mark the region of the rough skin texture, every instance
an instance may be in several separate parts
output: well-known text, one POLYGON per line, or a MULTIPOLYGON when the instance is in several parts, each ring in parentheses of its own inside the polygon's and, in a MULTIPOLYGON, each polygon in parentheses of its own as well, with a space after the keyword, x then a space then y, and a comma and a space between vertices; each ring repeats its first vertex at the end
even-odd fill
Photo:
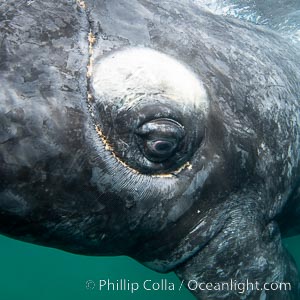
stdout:
MULTIPOLYGON (((102 0, 70 1, 23 1, 7 0, 0 5, 0 232, 15 238, 86 255, 127 255, 162 273, 173 270, 187 283, 191 278, 201 282, 221 282, 228 281, 291 282, 292 291, 264 291, 248 290, 243 295, 235 291, 195 291, 195 296, 202 299, 299 299, 299 277, 293 260, 281 244, 281 237, 300 233, 299 179, 300 117, 300 49, 276 33, 259 26, 210 13, 191 1, 102 0), (209 112, 205 120, 205 138, 201 143, 194 143, 188 162, 192 166, 173 171, 148 174, 142 167, 134 169, 134 155, 122 160, 122 137, 117 136, 121 126, 127 137, 134 136, 133 126, 143 118, 175 114, 193 137, 201 132, 203 124, 192 117, 193 107, 171 106, 166 103, 143 107, 143 117, 138 108, 133 108, 126 113, 96 97, 92 84, 93 66, 106 55, 123 48, 136 46, 151 48, 171 56, 190 68, 204 84, 210 103, 209 112)), ((137 148, 132 141, 128 151, 137 148)))

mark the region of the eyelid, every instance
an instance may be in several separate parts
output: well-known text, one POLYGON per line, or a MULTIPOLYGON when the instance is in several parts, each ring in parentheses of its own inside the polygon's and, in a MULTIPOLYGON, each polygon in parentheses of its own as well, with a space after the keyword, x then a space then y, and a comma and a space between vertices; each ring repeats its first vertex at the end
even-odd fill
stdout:
POLYGON ((162 119, 158 119, 150 121, 144 124, 136 130, 136 134, 140 135, 141 136, 149 135, 157 132, 170 134, 170 133, 178 136, 178 134, 181 139, 184 135, 184 126, 183 126, 179 123, 173 120, 169 119, 164 119, 160 118, 162 119))

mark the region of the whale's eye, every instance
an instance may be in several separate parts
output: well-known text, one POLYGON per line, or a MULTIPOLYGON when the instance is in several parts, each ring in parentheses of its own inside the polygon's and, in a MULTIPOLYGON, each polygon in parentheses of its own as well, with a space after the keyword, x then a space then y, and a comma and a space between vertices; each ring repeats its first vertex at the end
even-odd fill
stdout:
MULTIPOLYGON (((117 160, 123 166, 145 175, 173 175, 184 170, 186 166, 193 162, 194 155, 205 141, 205 136, 210 110, 210 102, 205 86, 201 79, 202 72, 193 72, 193 66, 189 67, 165 53, 148 48, 140 47, 122 47, 104 55, 100 51, 99 55, 94 57, 95 62, 90 82, 90 95, 89 108, 93 122, 96 126, 96 130, 102 142, 98 147, 105 146, 105 150, 112 152, 113 161, 117 160)), ((95 141, 95 146, 100 142, 95 141)), ((112 168, 112 173, 116 169, 112 168)))
POLYGON ((170 119, 165 119, 161 118, 145 123, 137 129, 136 133, 138 137, 138 142, 140 149, 144 155, 149 161, 154 162, 160 163, 165 161, 172 157, 180 148, 183 139, 185 135, 184 128, 182 125, 175 121, 170 119))

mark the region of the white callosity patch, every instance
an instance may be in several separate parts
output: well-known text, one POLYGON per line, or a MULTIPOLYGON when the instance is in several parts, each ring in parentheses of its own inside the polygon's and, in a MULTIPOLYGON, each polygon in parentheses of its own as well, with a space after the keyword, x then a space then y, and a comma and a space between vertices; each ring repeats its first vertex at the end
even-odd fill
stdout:
POLYGON ((208 101, 206 92, 201 82, 194 73, 185 66, 173 58, 160 52, 147 48, 142 48, 136 47, 117 51, 99 60, 95 59, 94 72, 92 82, 97 97, 108 99, 112 101, 122 101, 117 104, 128 108, 139 101, 144 100, 158 94, 163 96, 166 99, 188 105, 200 109, 205 115, 208 110, 208 101))

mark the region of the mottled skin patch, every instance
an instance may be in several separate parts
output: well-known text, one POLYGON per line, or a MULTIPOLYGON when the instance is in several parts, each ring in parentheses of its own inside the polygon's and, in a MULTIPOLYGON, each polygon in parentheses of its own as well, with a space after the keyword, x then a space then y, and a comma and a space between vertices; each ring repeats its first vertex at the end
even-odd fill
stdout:
MULTIPOLYGON (((0 5, 0 232, 11 237, 86 255, 127 255, 160 272, 175 271, 180 278, 209 282, 256 280, 262 283, 275 281, 292 283, 292 291, 265 292, 266 299, 300 299, 297 287, 299 279, 294 262, 281 244, 281 236, 299 234, 300 114, 299 100, 300 82, 299 49, 276 33, 254 25, 209 13, 191 1, 130 1, 102 0, 33 2, 29 5, 22 1, 7 0, 0 5), (113 53, 137 47, 152 49, 169 57, 190 69, 202 83, 209 101, 208 111, 204 114, 202 110, 188 101, 170 101, 164 97, 147 99, 128 109, 97 97, 93 84, 93 66, 113 53), (176 166, 153 163, 144 158, 137 144, 136 130, 143 124, 156 119, 166 120, 173 119, 184 127, 186 143, 180 148, 176 166)), ((197 297, 205 299, 260 299, 261 291, 248 291, 245 296, 235 292, 203 291, 197 297)))

